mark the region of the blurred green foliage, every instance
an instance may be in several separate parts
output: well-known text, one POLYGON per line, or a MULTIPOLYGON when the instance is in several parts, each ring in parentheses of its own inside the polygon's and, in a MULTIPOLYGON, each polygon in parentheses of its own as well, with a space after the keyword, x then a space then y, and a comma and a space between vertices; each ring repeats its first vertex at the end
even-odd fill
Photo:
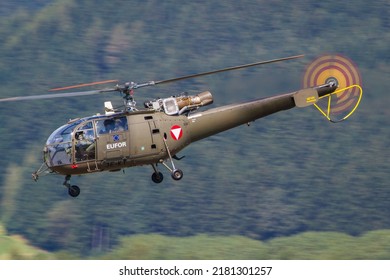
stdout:
POLYGON ((0 225, 0 260, 13 259, 11 260, 24 259, 28 260, 30 259, 43 260, 57 258, 55 255, 30 245, 29 242, 22 237, 17 235, 10 236, 6 235, 5 229, 1 223, 0 225))
POLYGON ((107 259, 132 259, 136 260, 149 259, 162 260, 166 259, 203 260, 230 260, 276 259, 287 260, 332 260, 390 259, 390 232, 386 230, 370 232, 359 237, 353 237, 345 234, 332 232, 308 232, 288 237, 282 237, 263 242, 239 236, 232 236, 226 237, 202 235, 181 238, 175 237, 167 237, 153 234, 147 235, 139 235, 122 238, 118 248, 100 258, 107 259))
POLYGON ((0 104, 0 161, 3 171, 0 175, 0 216, 9 233, 22 235, 34 245, 69 256, 100 255, 115 248, 107 257, 122 258, 217 258, 220 251, 227 256, 241 244, 258 248, 241 258, 313 258, 305 255, 304 248, 320 244, 325 247, 313 247, 314 258, 389 258, 386 243, 388 232, 377 230, 390 229, 389 149, 390 139, 387 85, 390 72, 390 4, 384 0, 371 3, 361 0, 345 6, 335 1, 215 1, 204 3, 193 1, 176 1, 28 0, 22 1, 3 1, 0 5, 0 97, 46 93, 49 88, 112 78, 139 82, 163 79, 262 60, 303 53, 307 56, 301 60, 216 75, 138 91, 139 101, 146 97, 168 96, 184 91, 197 92, 210 89, 214 96, 216 106, 298 89, 301 85, 301 76, 310 60, 323 53, 340 53, 349 57, 359 66, 363 79, 364 94, 362 104, 350 119, 337 125, 329 124, 314 109, 292 110, 257 121, 249 127, 240 127, 193 144, 184 151, 186 158, 177 164, 184 170, 184 179, 178 183, 167 179, 158 187, 149 180, 153 169, 146 167, 128 169, 126 173, 98 174, 73 178, 73 182, 83 188, 80 197, 71 200, 62 186, 63 178, 54 176, 43 177, 37 184, 31 181, 30 175, 40 164, 42 146, 49 134, 70 118, 83 117, 102 111, 103 100, 111 99, 119 104, 120 98, 110 95, 81 98, 0 104), (168 238, 181 245, 174 248, 163 247, 168 238), (202 249, 191 255, 191 243, 202 249), (216 250, 206 250, 207 244, 216 244, 216 250))
MULTIPOLYGON (((230 260, 246 260, 265 259, 290 260, 388 260, 390 256, 390 230, 379 230, 370 232, 358 237, 354 237, 346 234, 331 232, 307 232, 288 237, 282 237, 271 239, 267 241, 260 241, 241 236, 213 236, 204 234, 186 237, 172 237, 155 234, 147 234, 135 235, 121 238, 119 244, 107 253, 99 253, 91 254, 87 259, 134 260, 230 260)), ((50 253, 29 245, 27 241, 19 236, 7 236, 0 232, 0 259, 30 259, 41 260, 56 259, 60 260, 81 259, 77 253, 64 250, 50 253)))

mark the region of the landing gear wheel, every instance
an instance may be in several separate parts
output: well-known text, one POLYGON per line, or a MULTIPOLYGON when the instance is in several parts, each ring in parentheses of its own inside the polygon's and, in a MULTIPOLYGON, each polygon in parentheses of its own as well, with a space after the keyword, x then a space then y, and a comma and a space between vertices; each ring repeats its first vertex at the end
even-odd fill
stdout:
POLYGON ((183 171, 179 169, 176 169, 172 171, 171 175, 174 180, 181 180, 183 176, 183 171))
POLYGON ((154 183, 161 183, 163 180, 163 174, 160 172, 156 172, 152 174, 151 178, 154 183))
POLYGON ((80 193, 80 188, 77 186, 73 185, 72 187, 71 185, 68 189, 68 194, 73 197, 77 197, 80 193))

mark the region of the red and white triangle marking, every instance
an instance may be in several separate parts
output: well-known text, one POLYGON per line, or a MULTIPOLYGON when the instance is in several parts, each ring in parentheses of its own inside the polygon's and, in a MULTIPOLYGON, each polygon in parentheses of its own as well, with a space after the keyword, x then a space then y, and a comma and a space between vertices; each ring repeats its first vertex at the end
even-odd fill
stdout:
POLYGON ((175 140, 180 140, 183 135, 183 133, 182 129, 179 125, 176 125, 172 126, 170 131, 171 137, 175 140))

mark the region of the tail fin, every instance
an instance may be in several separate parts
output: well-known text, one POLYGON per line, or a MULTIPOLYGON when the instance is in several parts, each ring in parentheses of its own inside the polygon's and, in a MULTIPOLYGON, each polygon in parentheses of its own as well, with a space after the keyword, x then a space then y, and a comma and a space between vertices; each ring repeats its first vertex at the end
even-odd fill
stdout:
POLYGON ((363 91, 361 85, 361 78, 358 69, 350 59, 340 55, 326 55, 317 58, 307 67, 303 81, 303 86, 306 88, 318 86, 324 84, 331 83, 335 84, 338 88, 337 90, 329 94, 319 97, 317 101, 313 105, 330 121, 334 123, 344 121, 353 114, 359 105, 362 97, 363 91))

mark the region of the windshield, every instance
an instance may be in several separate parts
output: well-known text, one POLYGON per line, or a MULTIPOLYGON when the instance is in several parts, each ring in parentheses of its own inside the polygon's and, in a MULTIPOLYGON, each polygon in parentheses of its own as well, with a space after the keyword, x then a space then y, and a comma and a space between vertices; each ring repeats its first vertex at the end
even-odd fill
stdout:
POLYGON ((82 121, 78 121, 73 123, 64 125, 57 129, 51 134, 46 143, 46 145, 50 145, 55 143, 70 142, 71 140, 71 134, 73 131, 76 125, 77 125, 82 121))
POLYGON ((44 151, 44 158, 47 166, 58 166, 67 164, 71 164, 72 160, 72 133, 76 126, 82 122, 82 120, 78 120, 78 121, 68 124, 62 126, 54 131, 47 140, 46 145, 44 151))

